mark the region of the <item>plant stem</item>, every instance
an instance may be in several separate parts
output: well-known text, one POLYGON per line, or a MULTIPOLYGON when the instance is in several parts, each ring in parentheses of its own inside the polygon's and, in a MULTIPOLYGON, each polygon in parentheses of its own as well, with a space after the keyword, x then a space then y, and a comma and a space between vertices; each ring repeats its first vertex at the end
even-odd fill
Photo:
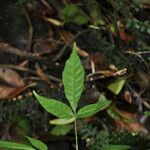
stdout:
POLYGON ((78 141, 77 128, 77 123, 75 119, 74 123, 75 129, 74 127, 75 131, 75 135, 76 145, 76 150, 78 150, 78 141))

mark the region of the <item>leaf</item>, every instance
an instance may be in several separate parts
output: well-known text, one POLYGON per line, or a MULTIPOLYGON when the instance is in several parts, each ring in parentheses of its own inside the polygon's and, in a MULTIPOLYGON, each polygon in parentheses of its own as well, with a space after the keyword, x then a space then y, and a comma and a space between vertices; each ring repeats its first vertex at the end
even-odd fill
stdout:
POLYGON ((29 120, 25 118, 23 118, 19 116, 18 116, 14 119, 16 120, 14 120, 17 125, 18 126, 22 128, 22 130, 23 128, 26 133, 29 131, 30 127, 29 120))
POLYGON ((122 89, 125 82, 125 79, 117 79, 116 81, 108 85, 107 88, 116 95, 118 95, 122 89))
POLYGON ((127 150, 133 148, 131 146, 125 145, 108 145, 104 147, 103 150, 127 150))
POLYGON ((74 16, 78 13, 78 7, 76 5, 72 4, 68 4, 68 6, 67 4, 65 8, 64 8, 62 13, 66 19, 68 19, 74 16))
POLYGON ((24 82, 20 75, 18 73, 11 69, 3 67, 0 67, 0 93, 1 93, 0 95, 0 99, 8 99, 13 97, 12 95, 16 95, 14 97, 19 94, 24 90, 25 83, 24 82), (23 88, 23 90, 20 91, 19 88, 23 88))
POLYGON ((36 148, 40 150, 48 150, 48 147, 42 142, 36 139, 26 136, 26 137, 32 145, 36 148))
POLYGON ((76 15, 72 20, 72 22, 76 23, 78 25, 83 25, 87 23, 88 21, 88 17, 84 15, 76 15))
POLYGON ((51 18, 47 18, 49 17, 45 18, 45 20, 52 24, 56 26, 63 26, 64 24, 65 23, 61 22, 58 20, 51 18))
POLYGON ((62 77, 63 79, 64 88, 65 94, 71 106, 75 113, 77 106, 77 104, 79 100, 83 90, 84 82, 84 70, 80 60, 79 56, 77 55, 76 44, 74 44, 72 53, 70 57, 67 61, 64 69, 62 77))
POLYGON ((70 107, 67 105, 61 102, 57 101, 56 100, 47 98, 39 95, 34 91, 33 92, 34 94, 37 99, 43 108, 48 112, 60 118, 69 118, 73 116, 73 113, 70 107))
POLYGON ((57 136, 61 136, 59 135, 64 136, 65 135, 73 129, 73 125, 72 124, 68 124, 66 125, 58 125, 53 128, 51 132, 51 134, 57 136))
POLYGON ((105 100, 104 101, 93 104, 88 105, 80 109, 77 113, 77 118, 84 118, 92 116, 98 112, 105 109, 106 108, 111 104, 111 101, 105 100))
POLYGON ((150 111, 145 111, 144 113, 145 115, 150 116, 150 111))
POLYGON ((57 125, 64 125, 69 124, 75 121, 75 117, 73 117, 69 119, 68 118, 64 118, 56 119, 50 121, 50 124, 57 125))
POLYGON ((23 144, 12 142, 4 141, 0 140, 0 147, 12 149, 13 149, 17 150, 15 149, 24 150, 37 150, 34 148, 23 144))

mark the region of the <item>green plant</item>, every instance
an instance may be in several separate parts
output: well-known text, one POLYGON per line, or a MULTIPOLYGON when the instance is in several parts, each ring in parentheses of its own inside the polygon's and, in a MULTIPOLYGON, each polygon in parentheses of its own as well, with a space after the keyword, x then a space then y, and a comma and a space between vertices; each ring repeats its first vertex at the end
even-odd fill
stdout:
MULTIPOLYGON (((82 139, 86 141, 86 147, 90 149, 91 150, 126 150, 131 149, 131 145, 130 147, 129 144, 124 143, 120 143, 120 141, 116 141, 121 138, 119 136, 114 140, 115 142, 116 143, 112 142, 114 138, 113 136, 112 138, 112 134, 116 135, 115 133, 117 132, 111 132, 107 129, 109 128, 103 124, 102 130, 97 127, 98 126, 94 127, 90 124, 86 124, 83 122, 84 123, 80 123, 80 132, 82 139)), ((130 140, 129 138, 128 140, 130 140)))
POLYGON ((69 4, 65 6, 60 13, 60 17, 64 20, 65 24, 67 22, 71 22, 76 24, 79 25, 83 25, 88 23, 89 19, 89 18, 86 14, 81 8, 76 5, 72 4, 69 4))
MULTIPOLYGON (((84 70, 77 52, 76 44, 74 44, 72 53, 70 57, 66 63, 62 76, 63 80, 65 94, 70 105, 70 106, 57 100, 51 99, 38 95, 35 91, 33 92, 35 96, 43 108, 50 113, 59 118, 57 119, 51 120, 50 123, 56 125, 65 125, 74 122, 75 137, 76 143, 76 150, 78 150, 78 146, 77 125, 77 120, 83 118, 89 117, 106 108, 111 104, 111 101, 105 99, 100 102, 93 104, 88 105, 78 110, 77 109, 79 100, 83 90, 84 86, 84 70)), ((0 141, 0 146, 8 148, 8 144, 6 143, 9 143, 9 148, 24 149, 29 150, 27 149, 33 150, 35 149, 25 145, 10 142, 6 142, 0 141)), ((37 147, 41 150, 46 150, 45 146, 41 142, 36 140, 32 138, 27 137, 33 146, 37 148, 37 147), (42 145, 44 146, 42 148, 41 144, 42 145)))
POLYGON ((39 149, 40 150, 48 150, 48 147, 42 142, 36 139, 26 136, 26 137, 31 144, 33 146, 29 146, 25 144, 23 144, 12 142, 4 141, 0 140, 0 147, 3 147, 9 149, 13 149, 18 150, 16 149, 23 150, 37 150, 35 148, 39 149))
POLYGON ((74 44, 71 56, 70 57, 67 61, 64 69, 62 77, 63 81, 65 94, 70 106, 67 105, 57 100, 47 98, 39 95, 35 92, 34 93, 35 96, 43 108, 50 113, 58 117, 58 119, 51 120, 50 123, 52 124, 59 125, 63 125, 68 124, 74 122, 74 126, 76 143, 76 149, 78 150, 78 145, 77 126, 77 120, 83 118, 89 117, 106 108, 111 104, 111 101, 107 100, 106 99, 100 102, 99 102, 85 106, 82 108, 78 110, 77 109, 79 100, 83 90, 84 86, 84 70, 79 57, 77 53, 76 46, 76 44, 74 44))

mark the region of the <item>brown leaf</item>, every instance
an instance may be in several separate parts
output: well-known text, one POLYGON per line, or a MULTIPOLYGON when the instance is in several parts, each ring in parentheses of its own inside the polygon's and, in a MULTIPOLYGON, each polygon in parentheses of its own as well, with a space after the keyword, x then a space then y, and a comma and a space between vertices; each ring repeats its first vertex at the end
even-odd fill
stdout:
POLYGON ((74 37, 71 33, 65 30, 61 30, 60 33, 60 37, 62 40, 62 42, 63 40, 65 44, 67 44, 71 43, 74 37))
MULTIPOLYGON (((147 129, 139 122, 138 121, 132 122, 124 122, 120 120, 116 120, 115 123, 116 121, 117 128, 122 129, 128 130, 132 132, 137 132, 148 133, 147 129)), ((134 120, 138 119, 138 118, 137 114, 133 113, 131 113, 124 111, 120 111, 123 115, 129 118, 134 120)))
POLYGON ((88 57, 90 55, 85 51, 83 50, 78 47, 77 46, 77 51, 80 56, 84 57, 88 57))
POLYGON ((24 81, 23 80, 19 74, 13 70, 12 69, 4 68, 0 68, 0 99, 5 99, 9 98, 14 91, 17 91, 15 90, 21 87, 24 87, 25 85, 24 81))
POLYGON ((131 93, 127 90, 125 92, 124 90, 123 96, 125 101, 131 104, 133 103, 133 101, 131 93))
POLYGON ((90 54, 90 55, 87 60, 85 64, 85 68, 87 69, 91 69, 91 61, 92 59, 94 63, 96 68, 96 71, 107 68, 109 66, 107 64, 105 55, 102 53, 97 52, 93 54, 90 54))

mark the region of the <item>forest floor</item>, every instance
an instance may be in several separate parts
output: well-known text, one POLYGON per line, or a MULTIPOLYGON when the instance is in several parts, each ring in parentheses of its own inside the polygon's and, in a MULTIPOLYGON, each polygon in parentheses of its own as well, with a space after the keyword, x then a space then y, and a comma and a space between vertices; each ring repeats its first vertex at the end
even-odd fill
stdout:
POLYGON ((131 146, 137 150, 145 150, 150 148, 150 136, 149 138, 150 129, 150 47, 149 43, 150 39, 150 2, 142 0, 137 4, 134 0, 128 2, 116 0, 102 2, 98 0, 85 0, 81 1, 67 0, 58 1, 48 0, 50 1, 43 0, 35 1, 29 0, 23 1, 13 0, 11 1, 1 0, 0 7, 0 100, 0 135, 1 139, 17 141, 24 141, 24 136, 27 135, 40 139, 49 145, 49 149, 74 149, 74 133, 68 125, 68 131, 64 130, 62 134, 60 130, 55 131, 53 126, 49 124, 49 120, 55 117, 45 112, 35 99, 32 92, 34 90, 43 96, 60 100, 64 102, 66 101, 63 89, 62 78, 62 74, 66 61, 69 57, 71 52, 73 43, 76 42, 78 54, 85 69, 85 79, 84 90, 79 107, 94 103, 104 98, 106 98, 113 101, 111 107, 97 114, 93 117, 84 120, 78 124, 81 149, 91 149, 100 150, 102 145, 111 144, 126 144, 131 146))

